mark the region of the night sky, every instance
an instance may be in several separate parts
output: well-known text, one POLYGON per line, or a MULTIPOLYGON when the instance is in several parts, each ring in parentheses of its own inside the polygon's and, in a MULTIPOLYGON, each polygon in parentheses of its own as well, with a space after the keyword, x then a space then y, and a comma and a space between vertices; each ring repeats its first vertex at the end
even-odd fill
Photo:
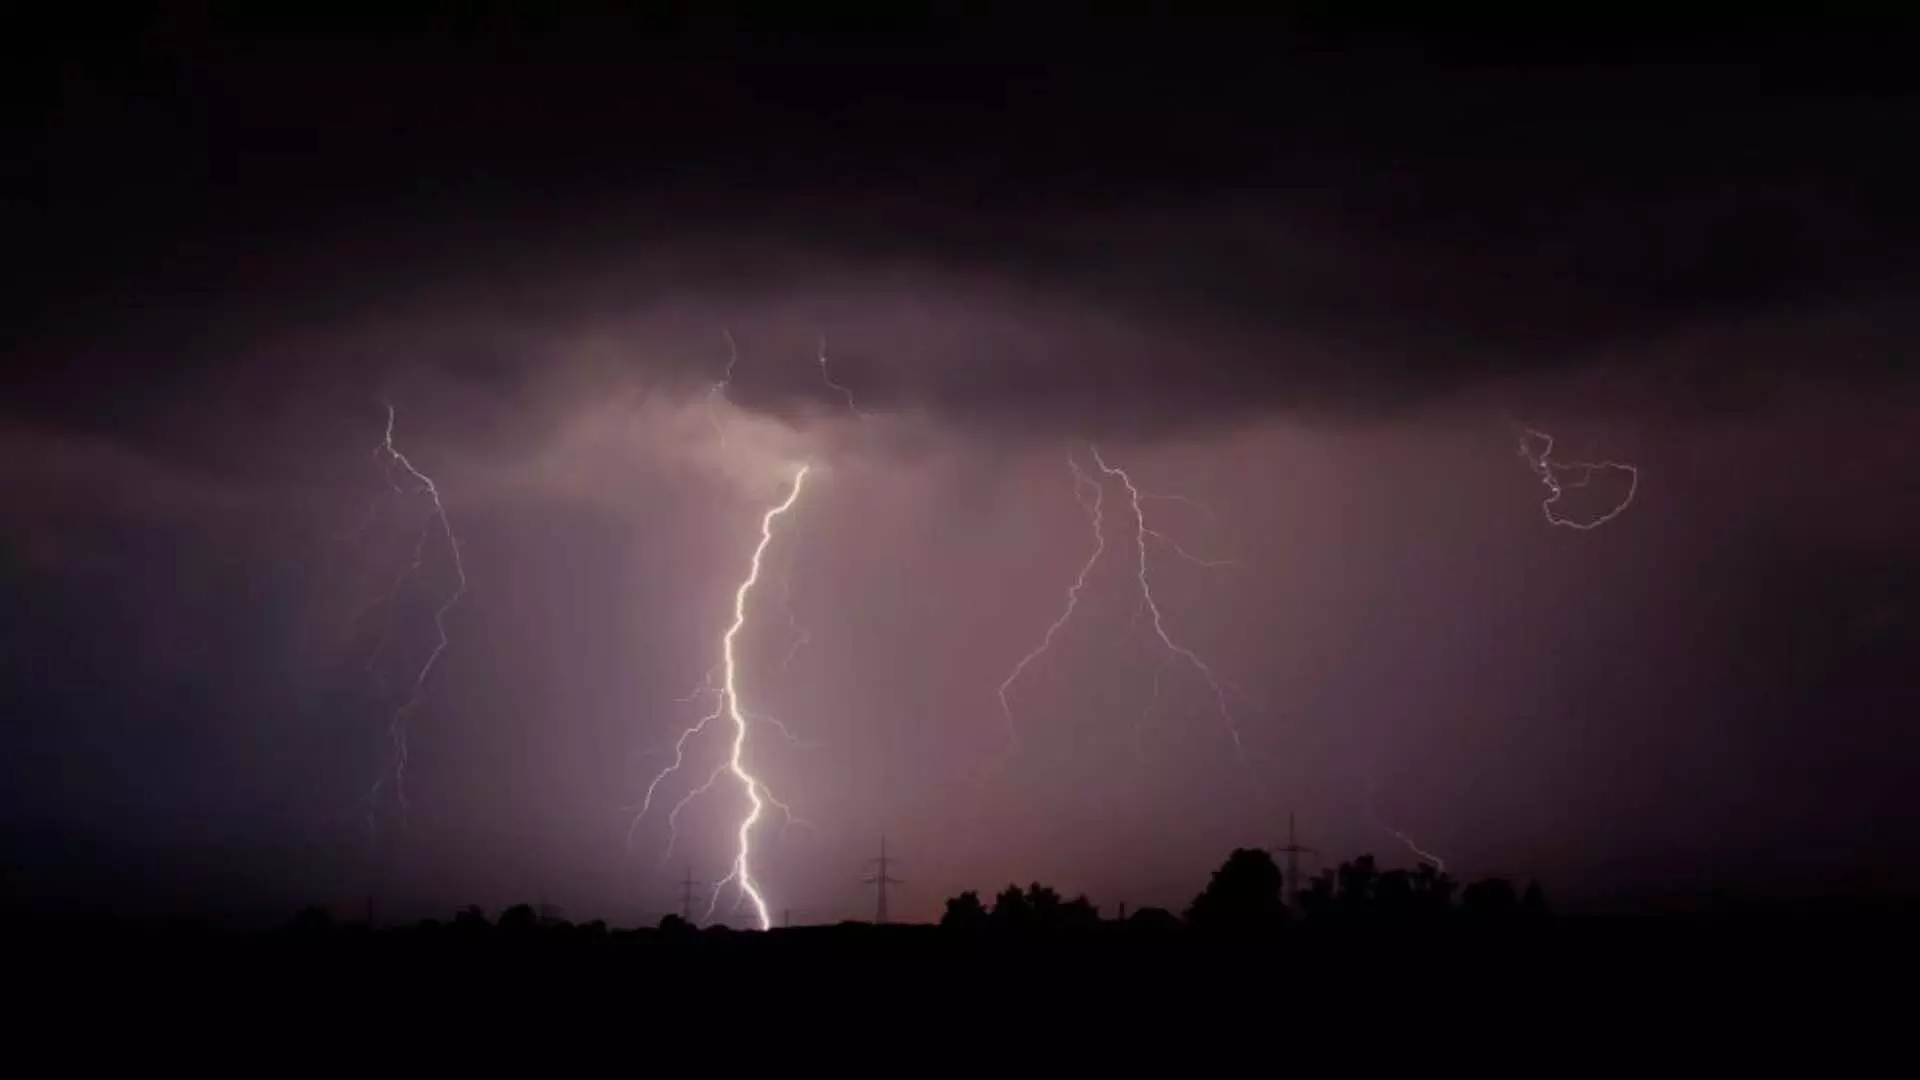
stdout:
MULTIPOLYGON (((864 861, 888 837, 898 918, 933 918, 946 895, 1036 879, 1113 904, 1183 906, 1232 847, 1283 844, 1289 810, 1312 847, 1411 866, 1399 829, 1464 876, 1538 876, 1567 908, 1623 908, 1724 888, 1762 898, 1920 891, 1917 721, 1920 272, 1920 71, 1901 37, 1441 39, 1278 29, 1205 37, 983 24, 964 36, 732 36, 714 21, 427 14, 266 22, 207 4, 113 26, 51 25, 9 34, 0 190, 0 448, 0 863, 10 895, 41 904, 265 918, 374 893, 392 918, 539 899, 625 923, 678 908, 673 880, 725 876, 745 798, 725 778, 686 810, 671 861, 664 810, 724 761, 729 728, 709 728, 636 827, 634 808, 705 701, 682 701, 714 664, 764 514, 811 461, 804 497, 778 523, 739 643, 741 705, 785 722, 749 724, 750 767, 809 825, 758 829, 753 870, 772 907, 809 922, 870 915, 864 861), (1552 525, 1518 440, 1528 425, 1556 437, 1555 455, 1637 465, 1632 504, 1592 531, 1552 525), (433 614, 457 582, 425 495, 395 492, 378 451, 392 404, 395 446, 439 487, 468 581, 409 729, 405 816, 391 798, 389 721, 435 642, 433 614), (1149 569, 1166 630, 1229 684, 1239 747, 1195 667, 1161 648, 1139 607, 1132 511, 1091 448, 1148 492, 1149 569), (1059 614, 1095 542, 1069 460, 1103 484, 1104 551, 1053 645, 1012 684, 1013 738, 995 690, 1059 614)), ((1618 505, 1627 474, 1603 469, 1554 508, 1584 522, 1618 505)))

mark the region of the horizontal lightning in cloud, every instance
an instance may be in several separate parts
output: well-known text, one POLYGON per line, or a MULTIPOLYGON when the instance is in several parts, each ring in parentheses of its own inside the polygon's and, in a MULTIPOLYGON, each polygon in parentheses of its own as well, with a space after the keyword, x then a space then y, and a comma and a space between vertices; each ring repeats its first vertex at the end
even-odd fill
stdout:
POLYGON ((1518 451, 1530 469, 1547 489, 1548 494, 1541 504, 1543 515, 1550 525, 1566 527, 1582 531, 1594 529, 1614 519, 1631 504, 1637 491, 1639 469, 1632 464, 1608 460, 1595 462, 1557 460, 1552 456, 1555 441, 1552 435, 1526 426, 1520 435, 1518 451), (1628 486, 1623 496, 1609 509, 1591 520, 1581 521, 1566 516, 1555 508, 1566 491, 1587 487, 1596 472, 1624 472, 1628 478, 1628 486))

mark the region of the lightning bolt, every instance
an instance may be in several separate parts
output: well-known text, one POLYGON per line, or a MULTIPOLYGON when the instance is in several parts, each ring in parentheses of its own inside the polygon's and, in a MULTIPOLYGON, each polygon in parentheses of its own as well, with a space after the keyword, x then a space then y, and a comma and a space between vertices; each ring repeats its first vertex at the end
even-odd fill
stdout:
POLYGON ((1437 855, 1423 849, 1409 836, 1403 832, 1383 825, 1383 829, 1417 856, 1421 860, 1431 864, 1440 872, 1446 872, 1446 863, 1444 859, 1437 855))
POLYGON ((773 541, 775 523, 800 500, 811 465, 803 464, 796 472, 786 498, 762 514, 758 542, 752 552, 748 572, 735 589, 732 621, 720 639, 719 685, 714 685, 711 671, 706 683, 688 698, 709 694, 715 697, 714 707, 675 740, 675 761, 659 773, 649 785, 635 824, 649 811, 658 784, 684 766, 686 745, 714 722, 723 719, 731 723, 733 735, 728 759, 710 773, 705 782, 681 799, 668 816, 675 835, 669 842, 668 855, 677 836, 678 815, 691 801, 709 790, 729 774, 747 796, 750 808, 737 827, 737 849, 730 873, 715 885, 706 916, 710 920, 720 893, 729 882, 737 885, 743 898, 752 904, 762 930, 771 929, 771 913, 751 870, 751 836, 769 804, 784 812, 790 822, 795 821, 791 809, 771 794, 764 782, 748 770, 746 762, 747 741, 752 721, 773 719, 750 712, 741 705, 736 640, 746 624, 749 599, 761 578, 765 554, 773 541))
POLYGON ((1556 441, 1550 434, 1524 426, 1519 439, 1518 452, 1549 492, 1541 504, 1542 513, 1550 525, 1567 527, 1583 531, 1594 529, 1616 517, 1630 505, 1637 491, 1638 469, 1632 464, 1608 460, 1596 462, 1555 460, 1551 455, 1556 441), (1629 486, 1621 500, 1605 513, 1591 521, 1583 522, 1562 516, 1554 508, 1566 490, 1586 487, 1597 470, 1625 471, 1629 478, 1629 486), (1535 442, 1542 444, 1537 454, 1534 449, 1535 442), (1578 479, 1562 479, 1576 475, 1578 479))
MULTIPOLYGON (((637 825, 649 813, 660 784, 685 766, 687 745, 723 717, 734 725, 735 736, 729 759, 711 771, 703 782, 677 801, 668 815, 669 839, 662 861, 670 859, 678 840, 678 821, 684 809, 730 773, 748 795, 751 810, 739 827, 737 852, 732 871, 714 886, 706 918, 710 919, 722 890, 730 883, 738 883, 741 901, 752 901, 763 930, 770 926, 769 912, 750 869, 751 833, 769 804, 782 812, 787 825, 811 826, 746 770, 744 755, 747 731, 755 722, 769 725, 796 747, 812 745, 796 737, 777 716, 745 709, 739 702, 735 639, 746 623, 746 601, 763 574, 763 559, 772 541, 774 523, 797 503, 812 465, 804 463, 794 476, 788 497, 763 515, 760 540, 752 555, 748 574, 736 590, 734 620, 721 639, 722 658, 695 689, 680 701, 685 704, 703 696, 712 698, 712 707, 673 741, 673 761, 652 778, 628 828, 626 848, 630 858, 637 825)), ((710 385, 704 403, 709 421, 724 447, 725 433, 717 412, 717 402, 725 401, 739 358, 737 343, 727 327, 721 327, 730 357, 721 377, 710 385)), ((787 671, 796 653, 812 639, 791 605, 791 566, 783 575, 779 603, 794 636, 781 665, 787 671)), ((864 420, 850 389, 836 382, 830 374, 825 334, 819 338, 818 361, 824 383, 843 396, 851 413, 864 420)))
MULTIPOLYGON (((1140 730, 1158 703, 1162 675, 1168 662, 1181 660, 1198 672, 1213 691, 1219 711, 1239 755, 1243 752, 1240 734, 1228 704, 1229 690, 1224 680, 1198 654, 1172 637, 1152 589, 1148 552, 1150 542, 1160 544, 1182 559, 1204 567, 1236 566, 1233 560, 1209 560, 1194 555, 1168 535, 1148 524, 1143 505, 1149 500, 1164 499, 1198 504, 1183 496, 1158 495, 1141 490, 1124 470, 1107 463, 1095 445, 1088 448, 1099 473, 1118 479, 1126 488, 1136 530, 1138 600, 1128 633, 1146 613, 1167 656, 1154 672, 1153 691, 1134 729, 1136 752, 1143 755, 1140 730)), ((1018 729, 1010 702, 1010 692, 1026 670, 1048 651, 1075 614, 1090 575, 1106 551, 1104 487, 1100 480, 1082 468, 1071 451, 1067 458, 1076 500, 1086 513, 1095 544, 1068 588, 1064 606, 1038 642, 1021 657, 996 689, 1011 745, 1018 746, 1018 729)))
POLYGON ((1390 836, 1409 850, 1418 858, 1433 865, 1435 869, 1443 873, 1446 871, 1446 861, 1441 857, 1420 847, 1411 836, 1382 822, 1374 812, 1373 801, 1375 784, 1370 780, 1365 790, 1364 803, 1365 818, 1376 828, 1390 836))
POLYGON ((1007 725, 1010 745, 1017 745, 1017 728, 1008 695, 1012 687, 1029 665, 1050 648, 1056 635, 1071 620, 1089 576, 1105 549, 1102 507, 1103 487, 1082 469, 1070 452, 1067 460, 1073 479, 1075 497, 1087 513, 1094 540, 1094 547, 1082 565, 1067 593, 1066 603, 1060 614, 1047 628, 1041 640, 1023 656, 998 687, 997 693, 1007 725), (1089 489, 1093 493, 1090 501, 1087 496, 1089 489))
POLYGON ((790 568, 782 577, 781 606, 794 637, 781 665, 782 672, 789 669, 794 658, 799 650, 811 642, 811 632, 800 620, 792 605, 792 572, 790 568))
POLYGON ((1136 575, 1141 603, 1149 616, 1157 639, 1170 656, 1184 660, 1207 684, 1214 696, 1219 714, 1234 744, 1236 755, 1244 759, 1244 748, 1239 729, 1228 703, 1229 691, 1224 681, 1198 654, 1172 637, 1166 628, 1163 614, 1152 589, 1149 566, 1149 539, 1158 539, 1182 557, 1205 566, 1209 564, 1189 554, 1169 537, 1149 526, 1142 503, 1147 497, 1124 469, 1108 464, 1096 447, 1090 447, 1093 459, 1103 474, 1118 479, 1128 492, 1130 506, 1134 520, 1137 557, 1136 575))
POLYGON ((839 393, 844 399, 850 412, 863 421, 867 419, 867 415, 857 405, 853 394, 850 389, 834 380, 830 372, 827 339, 823 333, 818 339, 818 362, 823 382, 829 388, 839 393))
POLYGON ((387 418, 383 441, 375 451, 395 491, 406 495, 392 469, 397 466, 429 497, 432 508, 429 520, 418 535, 409 566, 401 574, 389 596, 396 594, 406 581, 418 574, 424 564, 427 539, 437 521, 458 583, 433 613, 436 642, 414 676, 409 696, 390 716, 388 733, 393 753, 391 768, 375 783, 368 800, 376 807, 379 794, 390 781, 403 816, 408 808, 405 792, 405 773, 409 758, 408 731, 413 716, 423 704, 430 675, 450 643, 446 625, 447 616, 463 596, 468 585, 458 541, 452 529, 437 483, 419 469, 394 444, 396 414, 392 403, 385 403, 387 418))
POLYGON ((711 384, 705 399, 705 407, 707 416, 723 449, 726 444, 725 432, 716 410, 716 401, 725 401, 727 390, 732 380, 734 370, 739 360, 737 345, 728 328, 723 327, 721 333, 728 347, 729 359, 720 379, 711 384))

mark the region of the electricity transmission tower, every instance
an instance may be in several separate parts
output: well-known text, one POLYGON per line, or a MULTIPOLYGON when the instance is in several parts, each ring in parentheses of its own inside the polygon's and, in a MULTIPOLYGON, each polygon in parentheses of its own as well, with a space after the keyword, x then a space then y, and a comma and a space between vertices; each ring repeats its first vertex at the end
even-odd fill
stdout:
POLYGON ((1288 817, 1288 840, 1285 846, 1273 849, 1276 853, 1285 854, 1287 858, 1285 874, 1285 886, 1288 905, 1297 909, 1298 899, 1301 890, 1299 866, 1299 855, 1304 854, 1319 854, 1315 849, 1301 846, 1296 839, 1294 814, 1290 811, 1288 817))
POLYGON ((904 883, 899 879, 888 876, 888 869, 892 861, 887 854, 884 835, 882 839, 879 858, 867 860, 871 864, 875 864, 875 870, 872 875, 863 879, 863 883, 875 885, 877 897, 875 925, 885 925, 888 921, 888 886, 904 883))
POLYGON ((695 881, 691 876, 690 864, 686 870, 686 876, 679 882, 681 901, 681 917, 688 925, 693 925, 693 890, 697 887, 702 887, 705 883, 695 881))

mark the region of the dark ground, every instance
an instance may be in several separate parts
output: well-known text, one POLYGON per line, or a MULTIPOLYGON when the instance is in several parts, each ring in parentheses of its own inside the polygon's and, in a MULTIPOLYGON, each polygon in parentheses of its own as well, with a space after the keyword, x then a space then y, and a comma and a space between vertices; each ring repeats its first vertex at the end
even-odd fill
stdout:
POLYGON ((533 1040, 570 1055, 601 1041, 652 1048, 686 1068, 722 1053, 844 1065, 864 1052, 885 1049, 886 1069, 919 1067, 927 1054, 988 1054, 1017 1072, 1064 1067, 1166 1071, 1139 1057, 1149 1045, 1176 1045, 1182 1054, 1252 1054, 1269 1064, 1289 1040, 1312 1060, 1404 1053, 1528 1058, 1547 1054, 1565 1072, 1593 1053, 1643 1046, 1667 1054, 1710 1054, 1717 1065, 1787 1063, 1804 1050, 1829 1067, 1902 1029, 1915 940, 1911 918, 1886 914, 1851 917, 1563 918, 1532 926, 1300 929, 1260 941, 1134 930, 1111 922, 1084 933, 1019 938, 910 926, 839 925, 757 933, 547 930, 526 933, 333 930, 248 936, 182 926, 113 929, 89 922, 16 927, 6 942, 12 986, 31 989, 9 1008, 18 1033, 78 1040, 89 1053, 151 1055, 163 1040, 197 1054, 211 1044, 273 1059, 287 1052, 430 1055, 438 1067, 495 1069, 501 1040, 533 1040), (103 1014, 136 1040, 98 1039, 103 1014))

